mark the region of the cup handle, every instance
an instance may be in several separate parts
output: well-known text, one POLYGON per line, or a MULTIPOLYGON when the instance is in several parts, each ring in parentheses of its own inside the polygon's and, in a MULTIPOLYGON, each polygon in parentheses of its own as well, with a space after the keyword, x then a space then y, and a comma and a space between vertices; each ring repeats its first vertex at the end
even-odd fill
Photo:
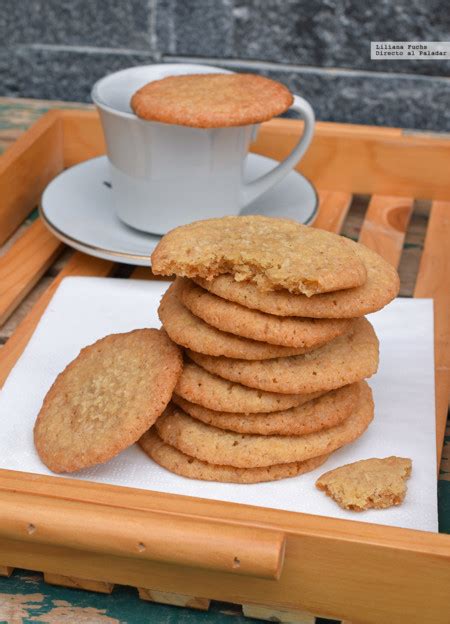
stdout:
POLYGON ((241 209, 249 204, 286 176, 300 160, 310 145, 313 136, 315 120, 314 111, 308 102, 300 96, 294 95, 294 101, 289 110, 296 111, 304 121, 304 131, 299 141, 290 154, 273 169, 255 180, 242 186, 241 193, 241 209))

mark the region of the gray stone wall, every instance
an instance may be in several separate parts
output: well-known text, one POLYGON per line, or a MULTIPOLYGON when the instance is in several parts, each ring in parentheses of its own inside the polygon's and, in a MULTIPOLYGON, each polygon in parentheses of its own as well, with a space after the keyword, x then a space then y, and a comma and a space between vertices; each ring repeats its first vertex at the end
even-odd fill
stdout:
POLYGON ((89 101, 90 86, 101 76, 121 68, 144 63, 190 61, 206 62, 237 70, 259 72, 279 80, 311 101, 319 119, 450 132, 450 61, 423 60, 411 61, 370 61, 370 40, 450 40, 450 5, 448 0, 279 0, 0 0, 0 95, 83 101, 89 101))

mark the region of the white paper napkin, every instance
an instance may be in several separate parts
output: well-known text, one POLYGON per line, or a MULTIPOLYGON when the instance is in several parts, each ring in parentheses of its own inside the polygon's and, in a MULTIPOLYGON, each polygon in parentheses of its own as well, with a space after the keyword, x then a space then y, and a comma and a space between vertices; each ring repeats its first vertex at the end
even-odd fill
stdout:
MULTIPOLYGON (((437 531, 437 500, 433 350, 433 313, 431 300, 397 299, 386 308, 370 317, 380 339, 381 357, 379 372, 370 381, 375 401, 375 420, 361 439, 333 454, 324 466, 309 474, 266 484, 244 485, 212 483, 186 479, 173 474, 155 464, 135 445, 104 465, 81 471, 72 476, 92 481, 308 513, 431 531, 437 531), (390 455, 409 457, 413 459, 413 472, 404 504, 395 508, 357 513, 344 511, 315 487, 314 482, 321 473, 343 464, 370 457, 385 457, 390 455)), ((74 277, 64 279, 51 301, 25 351, 8 378, 0 395, 0 468, 44 474, 52 474, 41 462, 34 449, 32 434, 33 425, 45 395, 57 375, 78 353, 81 348, 110 333, 124 332, 139 327, 160 326, 156 311, 161 296, 168 284, 164 282, 74 277)))

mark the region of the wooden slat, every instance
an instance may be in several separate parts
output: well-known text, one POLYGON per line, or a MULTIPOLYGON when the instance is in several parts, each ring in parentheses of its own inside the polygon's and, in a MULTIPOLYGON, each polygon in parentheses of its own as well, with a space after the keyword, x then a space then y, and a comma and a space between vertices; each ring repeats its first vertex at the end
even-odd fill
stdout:
POLYGON ((44 116, 27 132, 16 141, 5 153, 0 160, 0 245, 4 242, 17 228, 36 205, 44 188, 63 168, 63 144, 62 123, 58 112, 52 111, 44 116))
POLYGON ((319 191, 319 206, 317 215, 312 226, 334 232, 339 234, 351 204, 352 199, 352 195, 346 192, 324 191, 319 191))
MULTIPOLYGON (((68 111, 61 111, 64 129, 64 166, 68 167, 82 161, 105 153, 106 149, 98 111, 68 111)), ((316 135, 320 136, 323 134, 327 136, 331 133, 337 136, 368 137, 375 139, 401 137, 401 130, 396 128, 387 128, 345 124, 339 124, 323 122, 316 122, 316 135)), ((288 134, 294 146, 295 138, 302 132, 302 122, 290 120, 273 120, 262 125, 257 143, 259 148, 259 140, 264 138, 266 132, 271 133, 272 127, 275 131, 275 136, 282 133, 284 142, 286 138, 284 132, 288 134)), ((279 159, 283 159, 285 155, 280 155, 279 159)), ((282 150, 283 146, 278 146, 282 150)))
POLYGON ((80 589, 107 594, 111 594, 114 587, 114 584, 103 581, 93 580, 58 574, 48 573, 44 573, 44 580, 49 584, 71 588, 80 589))
POLYGON ((62 250, 64 246, 43 224, 41 220, 37 219, 10 248, 0 259, 0 325, 2 325, 35 285, 46 270, 53 262, 62 250))
POLYGON ((8 577, 11 576, 12 572, 13 572, 14 568, 12 567, 1 565, 0 566, 0 576, 4 576, 8 577))
POLYGON ((271 608, 263 605, 243 604, 242 607, 244 616, 270 622, 276 622, 282 624, 315 624, 316 619, 315 616, 304 611, 294 610, 287 610, 275 608, 271 608))
POLYGON ((69 167, 87 159, 102 155, 106 151, 103 133, 99 116, 97 111, 62 111, 61 116, 63 121, 64 135, 64 166, 69 167))
MULTIPOLYGON (((406 195, 416 198, 450 200, 449 170, 450 154, 450 140, 446 137, 439 137, 427 134, 406 136, 398 129, 354 126, 350 124, 318 123, 311 146, 296 168, 311 180, 319 188, 350 192, 354 194, 406 195)), ((275 119, 262 125, 256 141, 252 146, 252 151, 279 160, 283 159, 293 148, 301 132, 301 122, 294 120, 275 119)))
POLYGON ((143 600, 163 604, 196 609, 206 611, 209 609, 210 603, 210 599, 196 597, 188 595, 165 592, 143 588, 138 588, 139 597, 143 600))
POLYGON ((0 365, 0 386, 2 386, 13 366, 24 350, 50 300, 63 278, 70 276, 106 276, 112 271, 113 263, 87 256, 81 253, 75 253, 74 255, 50 286, 44 293, 29 313, 18 326, 15 332, 1 350, 0 365))
POLYGON ((399 197, 375 195, 371 199, 360 233, 359 241, 377 252, 394 266, 398 267, 401 256, 406 232, 412 212, 414 200, 410 197, 399 197))
POLYGON ((429 297, 434 299, 435 351, 436 410, 436 428, 438 467, 440 462, 445 431, 450 391, 450 202, 433 202, 426 236, 424 249, 420 265, 414 296, 424 298, 429 297))

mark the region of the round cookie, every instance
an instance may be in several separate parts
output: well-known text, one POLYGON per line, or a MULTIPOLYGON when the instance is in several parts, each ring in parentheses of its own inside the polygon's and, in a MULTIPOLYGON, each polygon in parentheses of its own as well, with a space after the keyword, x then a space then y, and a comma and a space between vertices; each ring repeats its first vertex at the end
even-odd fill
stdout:
POLYGON ((175 389, 176 394, 186 400, 213 410, 237 413, 265 413, 288 409, 305 403, 318 396, 318 394, 291 395, 265 392, 230 382, 210 373, 191 362, 186 362, 175 389))
POLYGON ((353 332, 337 338, 322 347, 303 355, 252 362, 221 357, 216 358, 188 351, 189 357, 196 363, 210 372, 228 380, 265 391, 292 394, 327 391, 368 378, 378 370, 378 340, 372 326, 366 318, 355 320, 353 332))
POLYGON ((379 310, 397 296, 399 289, 400 283, 398 274, 394 267, 384 260, 380 255, 363 245, 348 241, 356 254, 365 265, 367 273, 367 280, 363 285, 350 289, 316 295, 310 298, 304 295, 294 295, 285 290, 263 293, 258 289, 256 285, 249 282, 236 282, 232 275, 222 275, 211 280, 195 277, 194 281, 213 294, 246 307, 270 314, 281 316, 321 318, 336 318, 340 319, 360 317, 379 310))
POLYGON ((59 374, 45 398, 34 427, 34 440, 37 451, 43 463, 54 472, 71 472, 107 461, 138 440, 141 436, 156 420, 167 406, 182 370, 182 357, 180 349, 172 342, 164 331, 153 329, 139 329, 127 333, 110 335, 81 350, 80 354, 59 374))
POLYGON ((165 329, 172 340, 183 347, 191 349, 197 352, 215 356, 223 355, 227 357, 252 360, 261 360, 279 357, 284 357, 304 352, 308 349, 302 348, 292 348, 273 345, 244 338, 220 331, 210 326, 190 312, 179 300, 180 282, 176 281, 168 289, 163 296, 158 311, 159 317, 165 329))
POLYGON ((201 288, 191 281, 185 278, 177 278, 181 285, 180 292, 180 300, 193 314, 218 330, 231 333, 243 337, 276 345, 297 348, 312 348, 317 347, 350 330, 352 321, 347 319, 319 319, 287 317, 281 317, 250 309, 217 296, 201 288))
POLYGON ((348 239, 326 231, 302 225, 293 220, 252 215, 224 217, 199 221, 173 229, 160 240, 151 257, 152 269, 155 274, 172 275, 183 277, 199 277, 209 280, 222 274, 231 274, 237 282, 245 281, 255 283, 259 290, 266 292, 283 288, 292 293, 310 295, 360 286, 366 282, 366 268, 348 239))
POLYGON ((131 107, 138 117, 148 120, 199 128, 211 128, 237 126, 260 123, 284 112, 292 105, 293 97, 289 90, 280 83, 265 77, 254 74, 230 74, 210 73, 171 76, 148 83, 132 96, 131 107))
POLYGON ((212 427, 193 419, 171 403, 154 425, 162 440, 186 454, 209 463, 246 468, 270 466, 276 464, 307 460, 333 451, 357 439, 367 428, 373 418, 374 408, 371 390, 367 384, 363 381, 358 406, 344 422, 332 428, 302 436, 265 436, 235 433, 212 427))
POLYGON ((272 481, 300 475, 313 470, 322 465, 328 459, 329 454, 324 455, 301 462, 294 462, 259 468, 238 468, 231 466, 210 464, 189 456, 162 441, 153 427, 149 432, 145 433, 139 441, 140 446, 148 456, 161 466, 172 472, 185 477, 201 480, 234 483, 244 483, 248 484, 272 481))
POLYGON ((325 394, 300 406, 277 412, 258 414, 236 414, 228 412, 217 412, 192 403, 176 395, 172 396, 172 401, 185 412, 192 417, 216 428, 242 433, 265 435, 303 435, 330 428, 339 424, 349 417, 352 411, 358 403, 360 388, 359 384, 355 383, 325 394))

